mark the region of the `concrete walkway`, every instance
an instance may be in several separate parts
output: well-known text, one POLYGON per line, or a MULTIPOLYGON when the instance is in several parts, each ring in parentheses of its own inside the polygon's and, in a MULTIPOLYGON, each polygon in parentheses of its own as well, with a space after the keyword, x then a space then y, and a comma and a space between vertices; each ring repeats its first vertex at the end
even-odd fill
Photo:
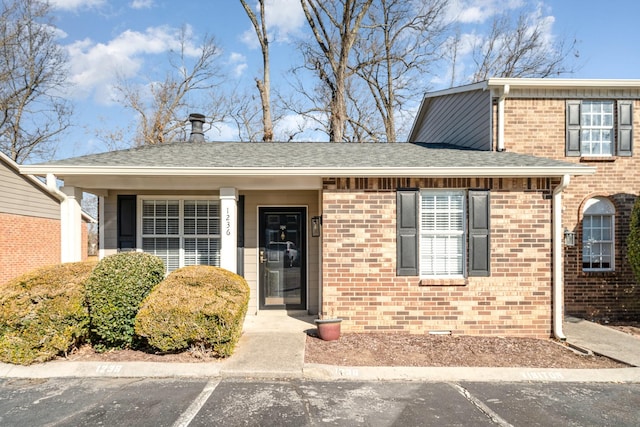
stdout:
MULTIPOLYGON (((299 378, 322 380, 351 380, 364 381, 391 380, 441 382, 471 381, 476 382, 627 382, 640 383, 640 368, 596 369, 497 368, 431 367, 358 367, 304 364, 306 330, 315 329, 314 317, 298 312, 261 311, 258 315, 247 315, 244 326, 244 333, 232 357, 225 361, 208 363, 86 362, 57 361, 29 366, 0 364, 0 378, 110 377, 195 377, 200 378, 215 377, 264 378, 284 379, 299 378)), ((630 335, 586 321, 569 318, 565 323, 567 342, 634 366, 640 366, 640 340, 630 335)))
POLYGON ((566 316, 564 324, 564 331, 567 338, 567 342, 582 348, 586 348, 594 353, 606 356, 610 358, 636 367, 640 366, 640 338, 635 337, 626 333, 592 322, 585 320, 566 316))

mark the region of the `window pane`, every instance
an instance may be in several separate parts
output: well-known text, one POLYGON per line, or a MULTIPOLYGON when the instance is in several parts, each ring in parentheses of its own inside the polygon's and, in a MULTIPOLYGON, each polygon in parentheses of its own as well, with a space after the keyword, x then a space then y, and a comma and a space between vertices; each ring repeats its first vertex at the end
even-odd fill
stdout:
MULTIPOLYGON (((613 215, 599 215, 585 214, 583 221, 583 238, 582 257, 584 270, 609 270, 613 269, 613 215)), ((599 210, 595 203, 587 203, 589 211, 597 211, 599 210)))
POLYGON ((155 232, 154 222, 153 218, 143 218, 143 228, 142 233, 145 234, 155 234, 154 230, 155 232))
POLYGON ((175 200, 171 200, 167 202, 167 215, 173 217, 178 217, 179 215, 179 201, 175 200))
POLYGON ((195 218, 186 218, 185 216, 184 223, 184 234, 187 235, 195 235, 195 218))
POLYGON ((180 267, 179 262, 179 238, 142 238, 142 248, 144 252, 152 254, 160 258, 164 262, 167 272, 171 272, 180 267))
POLYGON ((144 202, 143 200, 143 216, 147 217, 149 216, 153 216, 154 214, 154 210, 155 206, 153 201, 149 201, 145 200, 144 202))
POLYGON ((195 217, 195 201, 192 201, 188 200, 184 202, 184 213, 185 217, 195 217))

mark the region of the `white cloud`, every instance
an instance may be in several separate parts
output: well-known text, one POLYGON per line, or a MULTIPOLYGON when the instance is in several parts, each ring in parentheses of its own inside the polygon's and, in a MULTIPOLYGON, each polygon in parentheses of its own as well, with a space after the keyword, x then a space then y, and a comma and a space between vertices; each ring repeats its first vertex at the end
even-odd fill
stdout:
POLYGON ((235 141, 239 140, 238 131, 237 127, 230 123, 215 123, 210 129, 205 132, 205 136, 206 140, 213 141, 235 141))
POLYGON ((228 63, 233 67, 233 72, 236 77, 240 77, 245 71, 248 67, 247 60, 245 56, 241 54, 236 52, 232 52, 229 57, 228 63))
MULTIPOLYGON (((93 94, 98 102, 110 102, 111 87, 118 77, 129 78, 135 76, 142 69, 146 55, 162 54, 171 49, 179 48, 179 30, 168 27, 152 27, 143 32, 127 30, 106 43, 97 43, 89 39, 79 40, 67 46, 70 62, 71 80, 75 88, 75 97, 84 98, 93 94)), ((188 55, 197 52, 197 48, 192 46, 187 49, 188 55)))
MULTIPOLYGON (((274 132, 277 140, 286 141, 290 140, 294 141, 315 142, 327 141, 328 137, 326 133, 316 130, 317 122, 310 118, 295 114, 287 114, 280 118, 277 122, 274 128, 274 132)), ((326 117, 322 117, 318 115, 319 120, 326 120, 326 117)))
POLYGON ((149 9, 154 6, 154 0, 134 0, 130 3, 130 7, 133 9, 149 9))
POLYGON ((49 0, 49 2, 53 8, 57 9, 66 10, 76 10, 86 8, 91 8, 101 6, 107 2, 104 0, 49 0))
POLYGON ((493 17, 502 13, 508 10, 520 8, 525 4, 524 0, 454 0, 449 5, 449 9, 448 13, 450 21, 466 24, 478 23, 482 23, 493 17))
MULTIPOLYGON (((265 0, 265 7, 266 21, 268 28, 270 41, 285 42, 289 40, 290 35, 294 34, 303 26, 305 18, 299 0, 265 0)), ((251 25, 249 29, 242 33, 240 40, 251 48, 257 48, 259 45, 255 31, 251 25)), ((258 16, 258 4, 254 8, 258 16)))

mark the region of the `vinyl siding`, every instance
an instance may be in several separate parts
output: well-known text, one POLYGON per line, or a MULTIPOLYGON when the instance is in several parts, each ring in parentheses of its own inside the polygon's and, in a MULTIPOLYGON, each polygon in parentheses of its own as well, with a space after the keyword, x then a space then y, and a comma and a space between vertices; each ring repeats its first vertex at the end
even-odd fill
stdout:
POLYGON ((10 214, 60 220, 60 206, 59 201, 47 194, 0 159, 0 182, 2 186, 2 191, 0 194, 0 212, 10 214))
POLYGON ((489 150, 491 146, 491 100, 490 91, 477 90, 444 96, 430 99, 428 109, 417 126, 416 137, 413 142, 444 143, 469 148, 484 150, 489 150))

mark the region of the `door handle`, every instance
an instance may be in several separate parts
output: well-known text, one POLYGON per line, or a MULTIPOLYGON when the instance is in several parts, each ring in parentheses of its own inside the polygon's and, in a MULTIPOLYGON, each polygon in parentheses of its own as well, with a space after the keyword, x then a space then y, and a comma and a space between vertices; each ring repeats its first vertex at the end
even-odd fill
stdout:
POLYGON ((260 263, 265 263, 266 261, 265 254, 264 250, 260 250, 259 255, 259 259, 260 263))

